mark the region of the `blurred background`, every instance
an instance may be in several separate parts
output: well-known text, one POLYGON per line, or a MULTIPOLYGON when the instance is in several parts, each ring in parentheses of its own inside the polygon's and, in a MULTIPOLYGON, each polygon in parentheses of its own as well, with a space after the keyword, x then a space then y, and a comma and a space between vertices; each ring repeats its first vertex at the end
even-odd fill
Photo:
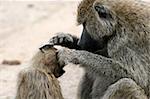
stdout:
MULTIPOLYGON (((79 36, 81 32, 82 27, 81 26, 77 26, 76 19, 76 10, 78 5, 80 1, 76 0, 77 1, 66 1, 62 0, 46 1, 19 1, 9 0, 11 1, 4 0, 0 2, 0 99, 13 99, 15 95, 16 89, 17 75, 20 70, 24 68, 29 64, 30 60, 35 53, 36 53, 38 49, 41 45, 49 40, 55 33, 60 32, 70 33, 79 36), (10 61, 17 61, 16 65, 12 65, 10 61), (17 65, 17 63, 19 64, 21 65, 17 65)), ((59 79, 65 99, 76 99, 77 89, 78 84, 82 74, 82 69, 77 66, 71 65, 65 67, 66 73, 61 77, 59 79)))
MULTIPOLYGON (((76 19, 76 13, 77 7, 80 2, 80 0, 55 0, 51 1, 41 0, 15 0, 0 0, 0 99, 13 99, 15 95, 16 89, 17 76, 18 72, 24 68, 29 64, 32 57, 37 51, 39 47, 50 39, 55 33, 60 32, 70 33, 74 35, 80 36, 80 34, 82 31, 82 26, 77 26, 76 19)), ((62 89, 63 95, 65 99, 76 99, 78 85, 83 73, 83 70, 77 66, 71 64, 65 67, 66 73, 61 77, 59 79, 62 89)), ((148 1, 150 0, 146 0, 144 1, 148 1)))

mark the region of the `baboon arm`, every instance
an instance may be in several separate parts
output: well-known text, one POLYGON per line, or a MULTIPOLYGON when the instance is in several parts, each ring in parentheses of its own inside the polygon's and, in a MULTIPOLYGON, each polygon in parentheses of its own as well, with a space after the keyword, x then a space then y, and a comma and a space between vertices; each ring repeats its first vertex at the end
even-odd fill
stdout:
POLYGON ((59 59, 59 63, 61 64, 65 64, 65 65, 71 62, 71 63, 80 64, 82 67, 87 69, 87 70, 91 71, 91 73, 99 75, 104 75, 108 77, 117 78, 131 78, 138 82, 141 85, 143 85, 143 87, 146 87, 148 83, 148 76, 146 71, 147 67, 146 69, 147 66, 144 67, 141 60, 140 56, 138 56, 135 52, 131 50, 127 50, 125 54, 122 54, 125 56, 121 58, 125 59, 122 62, 111 59, 113 58, 108 58, 100 55, 91 53, 87 51, 79 50, 61 49, 58 53, 57 55, 59 59))
POLYGON ((124 68, 123 64, 120 63, 109 58, 104 57, 100 55, 95 54, 85 51, 81 51, 79 53, 81 54, 79 55, 78 59, 79 57, 78 61, 79 59, 79 64, 81 64, 81 66, 85 68, 90 69, 90 71, 94 71, 92 72, 103 74, 107 76, 118 77, 129 77, 130 75, 126 68, 124 68))
POLYGON ((125 67, 125 66, 118 62, 113 60, 114 59, 104 57, 100 55, 91 53, 87 51, 77 50, 61 49, 60 51, 59 49, 58 55, 60 64, 68 64, 70 62, 77 64, 79 64, 84 68, 90 69, 88 70, 94 73, 101 74, 99 75, 103 74, 110 77, 130 77, 130 75, 128 71, 125 67))
POLYGON ((132 50, 127 50, 130 51, 125 54, 128 54, 123 57, 130 61, 125 63, 121 63, 118 61, 114 60, 110 58, 104 57, 100 55, 95 54, 85 51, 80 51, 76 50, 74 53, 77 55, 76 60, 80 61, 78 62, 83 68, 87 68, 88 69, 94 73, 96 73, 102 75, 102 74, 111 77, 116 78, 131 78, 135 80, 140 84, 144 86, 143 87, 147 86, 148 82, 148 76, 145 69, 146 69, 142 64, 140 58, 135 53, 134 55, 132 50), (135 69, 136 67, 136 71, 135 69), (130 60, 131 59, 133 60, 130 60))

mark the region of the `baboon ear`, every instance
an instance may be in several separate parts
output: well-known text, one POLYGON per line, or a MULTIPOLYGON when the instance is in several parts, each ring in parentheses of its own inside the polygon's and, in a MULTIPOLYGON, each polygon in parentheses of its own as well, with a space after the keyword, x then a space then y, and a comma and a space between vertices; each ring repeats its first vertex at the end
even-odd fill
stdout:
POLYGON ((111 13, 108 8, 103 5, 97 4, 93 6, 95 7, 94 8, 95 10, 98 14, 100 18, 108 19, 112 19, 112 17, 111 13))

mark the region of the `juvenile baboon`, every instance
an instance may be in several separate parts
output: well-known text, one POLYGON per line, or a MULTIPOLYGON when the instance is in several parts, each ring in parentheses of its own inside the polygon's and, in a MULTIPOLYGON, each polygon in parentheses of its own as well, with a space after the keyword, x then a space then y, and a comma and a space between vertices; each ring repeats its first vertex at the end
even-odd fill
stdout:
MULTIPOLYGON (((57 35, 50 39, 50 43, 54 45, 59 45, 78 50, 71 50, 63 49, 58 52, 58 57, 61 64, 67 64, 68 62, 79 63, 85 70, 85 75, 84 75, 79 88, 79 99, 103 99, 103 95, 105 97, 110 86, 113 86, 114 90, 116 90, 118 85, 118 80, 122 80, 123 83, 124 78, 129 79, 129 83, 134 82, 137 87, 141 88, 145 91, 140 93, 144 93, 150 99, 150 50, 149 46, 150 44, 149 40, 150 28, 150 8, 149 4, 147 4, 139 0, 83 0, 80 4, 78 8, 78 12, 77 19, 78 23, 83 25, 83 31, 82 35, 80 39, 69 34, 64 34, 62 33, 57 35)), ((128 93, 120 93, 126 95, 127 94, 129 98, 128 93)), ((139 96, 138 99, 144 99, 139 96)), ((122 92, 126 92, 124 89, 122 92)), ((138 90, 134 92, 138 92, 138 90)), ((125 98, 127 97, 123 97, 121 98, 125 98)))
POLYGON ((17 92, 16 99, 64 99, 62 95, 61 90, 59 83, 60 82, 56 79, 59 77, 66 71, 63 70, 63 66, 60 66, 57 61, 56 56, 56 49, 54 48, 43 48, 42 51, 38 51, 34 57, 33 57, 31 65, 27 68, 23 70, 19 73, 18 82, 18 87, 17 92))

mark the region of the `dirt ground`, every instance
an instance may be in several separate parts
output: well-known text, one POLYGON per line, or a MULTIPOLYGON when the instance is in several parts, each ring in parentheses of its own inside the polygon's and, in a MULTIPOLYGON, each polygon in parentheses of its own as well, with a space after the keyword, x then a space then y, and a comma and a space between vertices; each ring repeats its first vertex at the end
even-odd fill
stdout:
MULTIPOLYGON (((42 44, 48 41, 50 37, 52 37, 55 33, 60 32, 70 33, 79 36, 82 30, 82 26, 77 26, 76 19, 76 10, 79 3, 79 1, 78 0, 74 1, 68 1, 70 0, 62 1, 64 0, 42 1, 29 1, 31 0, 23 1, 17 1, 11 0, 7 1, 5 0, 1 0, 0 3, 0 99, 13 99, 15 95, 16 89, 17 74, 30 63, 30 60, 35 53, 42 44), (8 65, 2 65, 1 62, 6 59, 7 60, 17 60, 21 61, 21 65, 16 65, 12 66, 8 65)), ((66 99, 76 99, 78 85, 83 73, 83 69, 71 64, 65 67, 66 72, 63 76, 59 78, 62 89, 63 94, 65 98, 66 99)), ((148 1, 150 0, 145 0, 148 1)))
MULTIPOLYGON (((67 1, 58 2, 58 1, 30 2, 32 1, 25 2, 21 2, 15 1, 17 2, 0 1, 0 63, 5 59, 8 60, 19 60, 21 61, 21 65, 13 65, 15 66, 4 65, 0 64, 0 95, 0 99, 13 99, 16 91, 16 87, 17 75, 20 70, 24 68, 29 64, 30 60, 32 57, 36 52, 41 45, 49 40, 55 33, 60 32, 70 33, 79 36, 81 31, 81 27, 76 25, 76 9, 79 2, 67 1)), ((66 73, 60 78, 59 78, 62 89, 63 94, 65 98, 66 99, 76 99, 77 89, 78 84, 82 74, 82 69, 77 66, 71 64, 65 67, 66 73)))

